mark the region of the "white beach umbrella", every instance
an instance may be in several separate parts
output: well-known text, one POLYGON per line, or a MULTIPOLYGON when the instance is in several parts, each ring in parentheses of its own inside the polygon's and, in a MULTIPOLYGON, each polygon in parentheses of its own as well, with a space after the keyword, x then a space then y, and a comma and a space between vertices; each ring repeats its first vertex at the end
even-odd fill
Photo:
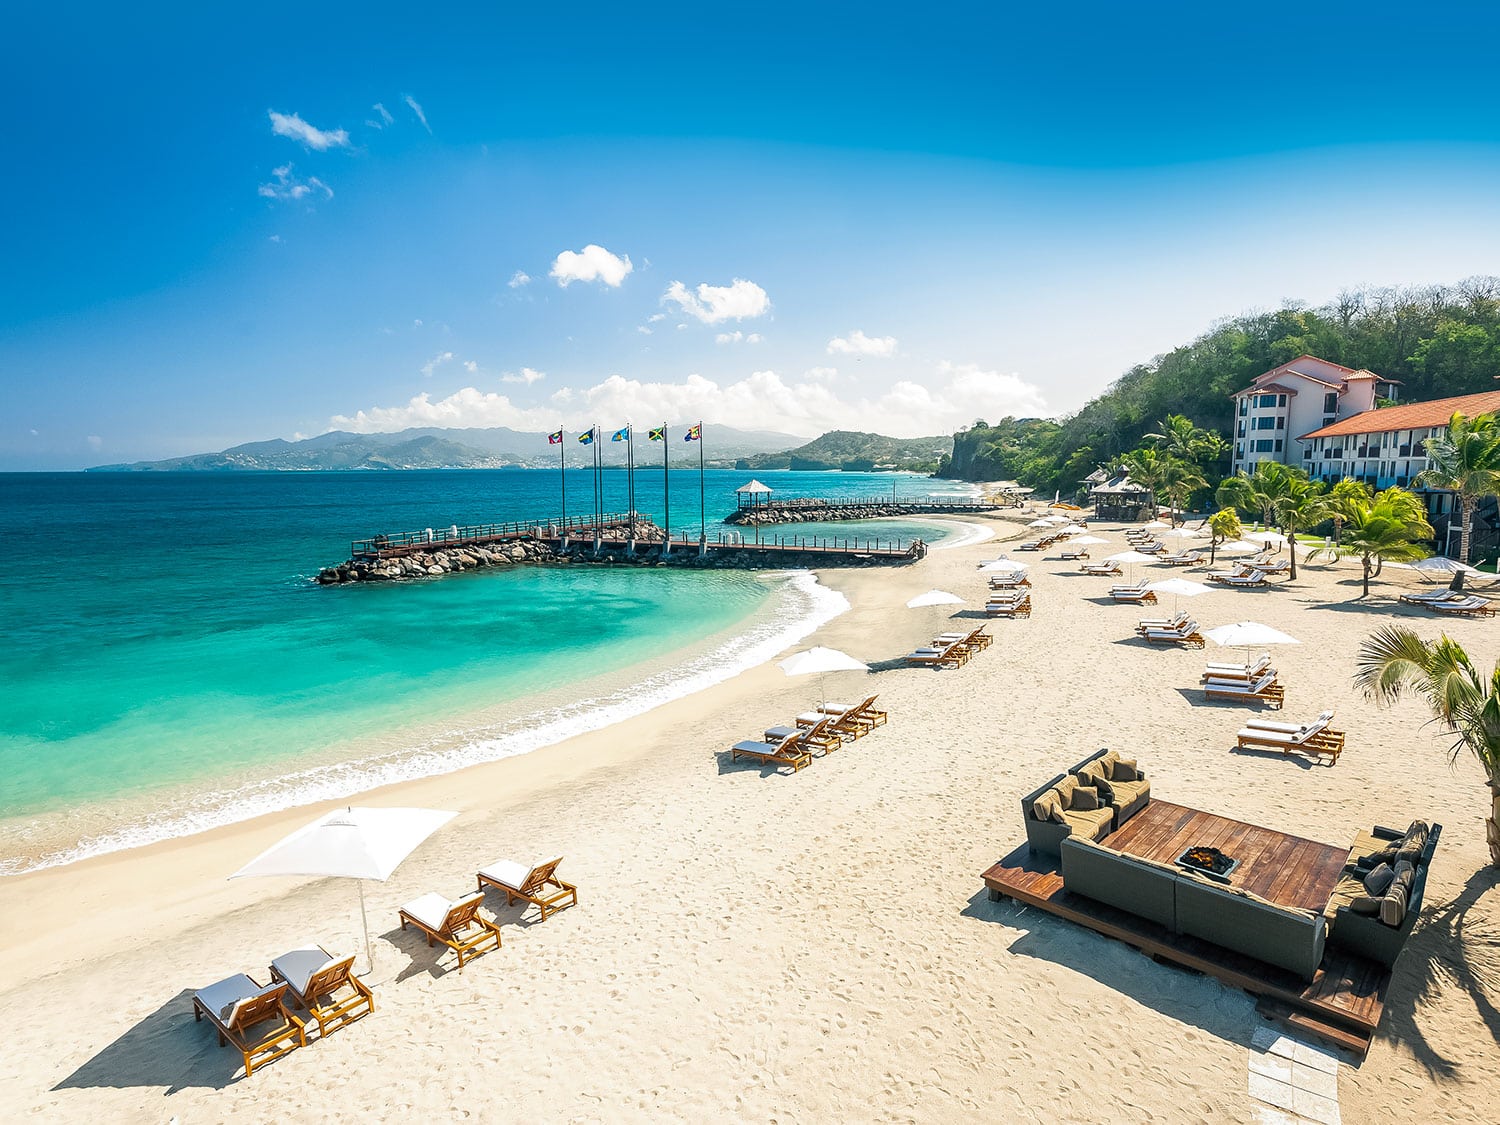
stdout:
POLYGON ((826 673, 840 671, 869 671, 869 666, 841 651, 821 646, 816 646, 780 661, 778 666, 789 676, 817 674, 819 678, 820 705, 827 700, 823 688, 823 678, 826 673))
POLYGON ((1052 522, 1045 518, 1040 518, 1030 522, 1027 526, 1031 528, 1041 529, 1042 528, 1048 528, 1052 526, 1052 522))
POLYGON ((1158 520, 1153 520, 1142 525, 1143 529, 1150 530, 1168 529, 1172 526, 1166 522, 1158 520))
POLYGON ((1279 532, 1271 531, 1255 531, 1247 533, 1241 537, 1245 540, 1270 545, 1282 546, 1287 542, 1286 537, 1279 532))
POLYGON ((1057 535, 1070 536, 1077 534, 1084 529, 1075 524, 1071 523, 1065 523, 1053 529, 1057 535))
POLYGON ((368 962, 374 968, 362 882, 367 879, 385 881, 399 864, 430 835, 457 815, 453 812, 418 808, 381 808, 349 807, 333 811, 289 835, 235 872, 230 878, 257 876, 326 876, 357 879, 368 962))
POLYGON ((1151 555, 1132 550, 1127 550, 1107 557, 1106 561, 1119 562, 1128 564, 1153 562, 1157 561, 1156 556, 1151 555))
POLYGON ((1262 549, 1260 545, 1245 542, 1241 540, 1231 540, 1219 545, 1216 549, 1217 553, 1227 555, 1257 553, 1262 549))
POLYGON ((982 563, 979 568, 982 573, 1024 573, 1029 569, 1027 564, 1009 559, 1002 558, 982 563))
POLYGON ((1210 586, 1189 580, 1174 577, 1147 584, 1146 589, 1159 593, 1169 593, 1173 595, 1174 601, 1173 607, 1175 612, 1177 605, 1177 599, 1181 597, 1194 597, 1204 594, 1214 592, 1210 586))
MULTIPOLYGON (((1447 557, 1439 556, 1432 556, 1407 565, 1410 569, 1427 573, 1443 573, 1447 574, 1460 573, 1467 575, 1480 575, 1484 573, 1476 568, 1447 557)), ((1385 564, 1389 565, 1402 565, 1400 564, 1385 564)))
POLYGON ((1299 640, 1269 626, 1251 621, 1245 621, 1220 626, 1204 631, 1203 636, 1222 646, 1255 647, 1277 644, 1300 644, 1299 640))
POLYGON ((962 604, 964 599, 952 593, 936 589, 932 589, 905 602, 907 608, 916 608, 949 604, 962 604))
POLYGON ((1101 537, 1090 535, 1084 535, 1071 540, 1072 545, 1076 546, 1099 545, 1107 544, 1109 541, 1101 537))
POLYGON ((1183 528, 1172 528, 1161 532, 1159 538, 1165 538, 1191 539, 1200 537, 1200 531, 1195 529, 1183 528))
POLYGON ((1070 523, 1071 521, 1069 518, 1061 515, 1053 514, 1043 517, 1044 522, 1051 526, 1070 523))

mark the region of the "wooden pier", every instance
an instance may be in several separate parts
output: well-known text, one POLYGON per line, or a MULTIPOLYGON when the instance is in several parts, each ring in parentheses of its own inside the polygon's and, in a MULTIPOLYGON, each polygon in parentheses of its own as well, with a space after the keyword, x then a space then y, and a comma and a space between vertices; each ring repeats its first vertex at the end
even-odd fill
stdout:
POLYGON ((980 515, 1002 510, 1009 505, 985 501, 964 501, 958 500, 898 501, 888 498, 830 498, 792 497, 770 500, 762 492, 741 496, 737 509, 725 517, 725 522, 735 525, 771 525, 810 522, 838 522, 923 515, 980 515))

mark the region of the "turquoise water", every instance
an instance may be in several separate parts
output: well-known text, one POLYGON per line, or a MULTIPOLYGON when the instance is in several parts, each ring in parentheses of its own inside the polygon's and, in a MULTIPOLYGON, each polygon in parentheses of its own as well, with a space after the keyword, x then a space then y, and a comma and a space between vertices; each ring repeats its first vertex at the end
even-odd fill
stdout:
MULTIPOLYGON (((456 575, 433 581, 320 589, 308 580, 320 566, 346 557, 349 539, 383 531, 543 516, 556 512, 556 472, 507 470, 490 472, 334 473, 215 475, 0 475, 0 517, 11 545, 0 591, 6 643, 0 647, 0 873, 185 833, 262 812, 520 752, 640 710, 765 658, 838 607, 810 581, 742 574, 594 568, 519 569, 456 575)), ((888 494, 890 475, 772 473, 778 490, 823 495, 888 494)), ((711 532, 745 473, 706 473, 711 532)), ((683 474, 695 486, 674 491, 674 526, 697 525, 696 474, 683 474)), ((938 537, 933 526, 889 521, 880 535, 938 537)), ((637 479, 637 507, 654 516, 660 493, 643 475, 637 479)), ((925 495, 936 482, 904 477, 897 482, 925 495)))

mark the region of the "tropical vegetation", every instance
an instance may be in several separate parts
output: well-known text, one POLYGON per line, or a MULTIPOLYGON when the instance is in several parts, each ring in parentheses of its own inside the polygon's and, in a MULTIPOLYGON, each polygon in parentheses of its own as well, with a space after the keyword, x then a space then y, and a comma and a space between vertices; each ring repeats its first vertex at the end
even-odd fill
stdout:
POLYGON ((1354 493, 1330 502, 1328 511, 1340 511, 1343 529, 1339 540, 1313 552, 1313 556, 1327 555, 1335 559, 1345 555, 1356 555, 1361 559, 1363 580, 1361 597, 1369 597, 1371 578, 1377 576, 1385 562, 1414 562, 1429 555, 1425 542, 1434 534, 1421 500, 1406 489, 1388 488, 1366 499, 1354 493))
POLYGON ((1419 487, 1452 490, 1460 524, 1459 562, 1469 563, 1472 514, 1479 500, 1487 496, 1500 495, 1500 430, 1494 414, 1480 414, 1472 419, 1456 412, 1450 420, 1446 431, 1427 440, 1425 449, 1430 467, 1418 475, 1414 482, 1419 487))
POLYGON ((1388 625, 1376 632, 1359 647, 1354 684, 1370 698, 1391 703, 1408 690, 1419 696, 1446 731, 1453 736, 1449 757, 1455 760, 1466 751, 1472 753, 1485 771, 1491 796, 1489 815, 1485 819, 1485 831, 1492 864, 1500 867, 1500 663, 1486 675, 1477 669, 1463 648, 1444 634, 1436 641, 1425 641, 1409 628, 1388 625))

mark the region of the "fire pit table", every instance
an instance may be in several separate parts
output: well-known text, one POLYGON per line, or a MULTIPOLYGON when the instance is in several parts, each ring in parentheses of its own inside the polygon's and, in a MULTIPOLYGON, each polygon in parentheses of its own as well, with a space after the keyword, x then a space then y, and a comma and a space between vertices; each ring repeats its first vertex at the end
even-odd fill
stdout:
POLYGON ((1196 846, 1187 849, 1174 862, 1179 866, 1225 883, 1229 882, 1229 876, 1239 865, 1239 860, 1231 857, 1214 847, 1196 846))

